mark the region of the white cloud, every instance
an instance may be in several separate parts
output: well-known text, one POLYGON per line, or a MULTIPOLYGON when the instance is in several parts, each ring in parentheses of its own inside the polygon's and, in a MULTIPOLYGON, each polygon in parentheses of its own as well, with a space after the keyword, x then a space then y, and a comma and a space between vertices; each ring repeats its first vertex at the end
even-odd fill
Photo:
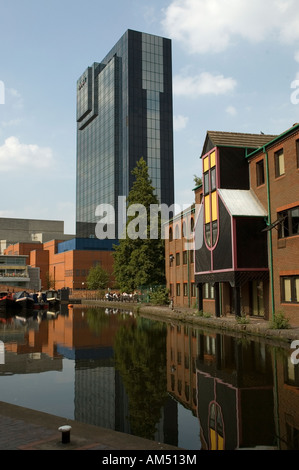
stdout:
POLYGON ((258 43, 268 39, 286 44, 294 44, 299 38, 299 12, 297 0, 177 0, 173 0, 165 11, 165 17, 163 21, 163 25, 169 37, 182 42, 190 53, 218 53, 224 51, 237 39, 241 38, 250 42, 258 43))
POLYGON ((227 114, 232 115, 230 116, 235 116, 237 113, 237 111, 235 107, 233 106, 228 106, 226 109, 227 114))
POLYGON ((214 95, 222 95, 227 93, 233 91, 237 84, 237 82, 232 78, 226 78, 222 75, 213 75, 207 72, 204 72, 199 75, 191 77, 192 76, 186 76, 178 75, 174 77, 173 82, 173 87, 174 95, 179 96, 186 96, 197 97, 201 95, 213 94, 214 95))
POLYGON ((179 115, 175 116, 174 117, 174 131, 179 131, 185 128, 186 128, 189 118, 185 116, 179 115))
POLYGON ((17 137, 11 136, 5 140, 5 144, 0 147, 0 165, 1 171, 13 171, 17 172, 26 169, 30 171, 37 169, 47 168, 51 165, 53 157, 51 148, 43 148, 33 144, 22 144, 17 137))

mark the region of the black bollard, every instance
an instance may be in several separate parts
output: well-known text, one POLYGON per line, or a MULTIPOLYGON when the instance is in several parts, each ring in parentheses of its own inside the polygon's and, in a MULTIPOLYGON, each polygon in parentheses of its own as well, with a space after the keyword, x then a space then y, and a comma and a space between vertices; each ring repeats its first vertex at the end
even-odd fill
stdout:
POLYGON ((65 425, 58 428, 60 429, 58 429, 62 434, 62 444, 66 444, 70 443, 70 436, 71 426, 65 425))

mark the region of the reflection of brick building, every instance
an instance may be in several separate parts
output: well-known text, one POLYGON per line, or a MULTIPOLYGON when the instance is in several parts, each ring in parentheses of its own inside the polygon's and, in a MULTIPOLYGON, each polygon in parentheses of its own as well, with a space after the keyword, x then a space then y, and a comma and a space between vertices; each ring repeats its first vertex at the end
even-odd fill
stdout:
POLYGON ((33 267, 40 267, 41 286, 42 290, 47 288, 50 281, 53 288, 58 289, 64 288, 79 289, 86 289, 86 278, 91 267, 100 264, 111 276, 113 271, 112 240, 84 239, 72 239, 64 242, 56 240, 49 241, 43 244, 39 243, 34 244, 30 243, 18 243, 10 246, 5 250, 5 254, 14 255, 24 254, 28 256, 28 264, 33 267))
POLYGON ((197 346, 197 331, 191 327, 171 324, 167 328, 167 390, 172 395, 195 415, 197 414, 196 383, 196 368, 197 346))
POLYGON ((281 359, 277 361, 277 392, 278 402, 279 422, 280 450, 299 450, 299 371, 298 364, 293 364, 290 355, 284 359, 284 363, 281 359))

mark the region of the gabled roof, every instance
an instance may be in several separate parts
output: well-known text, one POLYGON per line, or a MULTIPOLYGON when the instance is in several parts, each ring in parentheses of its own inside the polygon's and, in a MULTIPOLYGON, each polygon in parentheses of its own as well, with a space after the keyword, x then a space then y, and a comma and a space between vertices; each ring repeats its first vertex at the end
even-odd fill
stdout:
POLYGON ((207 131, 205 142, 203 147, 202 156, 206 154, 210 149, 206 150, 209 143, 211 148, 224 146, 231 147, 247 148, 252 149, 257 149, 263 146, 278 136, 274 135, 257 134, 243 133, 226 132, 216 131, 207 131))

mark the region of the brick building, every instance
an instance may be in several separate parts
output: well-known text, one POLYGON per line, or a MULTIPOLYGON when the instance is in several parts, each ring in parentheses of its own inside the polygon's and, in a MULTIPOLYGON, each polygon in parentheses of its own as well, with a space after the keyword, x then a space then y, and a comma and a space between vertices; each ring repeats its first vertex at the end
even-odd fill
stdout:
POLYGON ((181 306, 192 307, 196 302, 196 293, 194 277, 194 253, 192 232, 193 234, 196 215, 196 207, 201 204, 202 192, 202 184, 194 189, 195 200, 195 204, 175 216, 168 222, 164 225, 165 235, 165 267, 167 287, 169 291, 169 294, 174 306, 181 306))
POLYGON ((250 180, 250 186, 267 211, 266 231, 268 238, 269 272, 269 304, 272 315, 276 312, 283 311, 293 324, 299 324, 299 124, 295 125, 248 156, 250 180))
POLYGON ((174 299, 175 306, 193 306, 196 299, 198 309, 219 316, 230 314, 259 316, 271 320, 277 312, 283 312, 293 325, 299 323, 299 126, 298 123, 280 135, 249 134, 222 132, 207 132, 201 157, 202 163, 203 186, 195 192, 195 204, 190 210, 175 217, 166 228, 169 232, 165 250, 167 285, 174 299), (184 237, 175 238, 176 224, 182 229, 183 219, 188 220, 194 219, 194 257, 184 255, 184 237), (190 272, 182 259, 192 260, 190 272))
POLYGON ((41 289, 48 289, 51 282, 51 287, 58 290, 62 288, 79 289, 86 289, 86 278, 91 267, 99 264, 111 275, 111 282, 113 282, 113 269, 112 240, 84 239, 75 238, 67 241, 52 240, 45 243, 17 243, 8 247, 5 251, 5 255, 27 255, 27 262, 31 267, 40 267, 41 289))

